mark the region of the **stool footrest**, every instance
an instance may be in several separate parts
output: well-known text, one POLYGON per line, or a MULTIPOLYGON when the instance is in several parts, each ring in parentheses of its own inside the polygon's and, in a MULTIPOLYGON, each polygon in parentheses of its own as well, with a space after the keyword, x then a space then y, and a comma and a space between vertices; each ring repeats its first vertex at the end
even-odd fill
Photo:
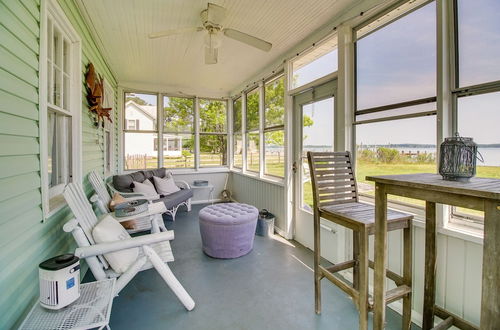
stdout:
MULTIPOLYGON (((385 303, 386 305, 392 302, 404 297, 406 295, 412 292, 412 288, 406 285, 401 285, 393 289, 386 291, 385 298, 385 303)), ((370 294, 369 301, 369 310, 373 310, 373 298, 370 294)))
POLYGON ((352 268, 355 264, 356 263, 354 260, 351 260, 339 263, 338 263, 328 267, 326 267, 326 270, 332 273, 338 272, 347 269, 352 268))
POLYGON ((453 327, 453 317, 450 316, 431 329, 432 330, 440 330, 449 329, 452 325, 453 327))
POLYGON ((332 272, 328 271, 324 266, 319 265, 319 270, 321 278, 325 277, 330 281, 336 285, 342 290, 349 295, 357 302, 359 298, 359 292, 343 281, 335 276, 332 272))
MULTIPOLYGON (((396 285, 399 286, 403 285, 404 282, 403 277, 392 271, 388 269, 386 269, 386 277, 395 282, 396 285)), ((369 267, 373 269, 375 268, 374 265, 374 261, 370 260, 369 261, 369 267)))
POLYGON ((403 297, 412 292, 412 288, 406 285, 402 285, 387 291, 385 297, 385 303, 388 304, 403 297))
POLYGON ((444 320, 432 329, 440 330, 438 329, 447 329, 447 327, 441 327, 440 328, 441 324, 447 325, 449 321, 447 320, 451 317, 451 325, 463 330, 478 330, 479 328, 471 323, 456 315, 445 310, 435 304, 434 309, 434 314, 438 317, 444 320))

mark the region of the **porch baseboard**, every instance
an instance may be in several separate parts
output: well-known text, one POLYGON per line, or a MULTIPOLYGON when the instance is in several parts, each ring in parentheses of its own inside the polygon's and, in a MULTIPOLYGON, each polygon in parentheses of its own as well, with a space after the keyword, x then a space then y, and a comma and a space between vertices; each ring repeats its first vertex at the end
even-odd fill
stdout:
POLYGON ((211 200, 199 200, 193 201, 192 199, 191 204, 192 205, 200 204, 215 203, 223 201, 220 199, 213 199, 211 200))

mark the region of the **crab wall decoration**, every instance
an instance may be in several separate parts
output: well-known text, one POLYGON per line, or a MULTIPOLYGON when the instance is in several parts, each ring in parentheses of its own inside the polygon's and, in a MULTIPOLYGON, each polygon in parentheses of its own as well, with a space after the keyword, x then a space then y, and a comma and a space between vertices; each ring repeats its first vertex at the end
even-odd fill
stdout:
POLYGON ((96 74, 95 69, 92 63, 89 63, 85 77, 86 81, 87 99, 89 106, 89 111, 94 115, 95 125, 98 126, 102 119, 102 124, 104 127, 104 118, 106 118, 111 122, 110 112, 113 108, 103 108, 104 92, 104 81, 102 76, 96 74))

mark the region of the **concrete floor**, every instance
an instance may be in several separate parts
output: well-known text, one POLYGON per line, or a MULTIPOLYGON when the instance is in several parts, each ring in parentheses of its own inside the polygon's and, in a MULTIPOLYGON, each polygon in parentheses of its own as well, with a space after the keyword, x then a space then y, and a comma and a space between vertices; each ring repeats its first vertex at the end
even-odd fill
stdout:
MULTIPOLYGON (((316 315, 314 311, 314 290, 312 266, 312 252, 294 241, 289 242, 256 236, 253 250, 245 256, 236 259, 224 260, 210 258, 202 252, 198 221, 198 213, 202 206, 196 205, 189 214, 182 210, 178 213, 176 222, 166 221, 167 228, 175 230, 175 239, 172 243, 175 261, 168 265, 196 302, 194 311, 187 312, 154 269, 142 272, 114 299, 110 325, 112 329, 248 329, 330 329, 358 329, 358 313, 352 301, 338 288, 326 280, 322 280, 322 315, 316 315)), ((387 309, 387 329, 401 329, 401 317, 391 309, 387 309)), ((89 272, 86 277, 87 281, 93 279, 89 272)), ((412 329, 418 328, 414 324, 412 329)))

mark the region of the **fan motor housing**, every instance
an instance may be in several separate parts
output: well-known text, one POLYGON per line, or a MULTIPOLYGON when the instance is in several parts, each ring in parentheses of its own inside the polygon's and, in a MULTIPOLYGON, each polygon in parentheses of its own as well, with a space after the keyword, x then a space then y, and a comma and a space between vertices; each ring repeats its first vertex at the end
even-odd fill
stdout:
POLYGON ((40 296, 39 300, 42 307, 56 310, 67 306, 79 298, 80 294, 80 269, 79 258, 71 254, 66 254, 57 256, 42 262, 39 266, 40 296))

